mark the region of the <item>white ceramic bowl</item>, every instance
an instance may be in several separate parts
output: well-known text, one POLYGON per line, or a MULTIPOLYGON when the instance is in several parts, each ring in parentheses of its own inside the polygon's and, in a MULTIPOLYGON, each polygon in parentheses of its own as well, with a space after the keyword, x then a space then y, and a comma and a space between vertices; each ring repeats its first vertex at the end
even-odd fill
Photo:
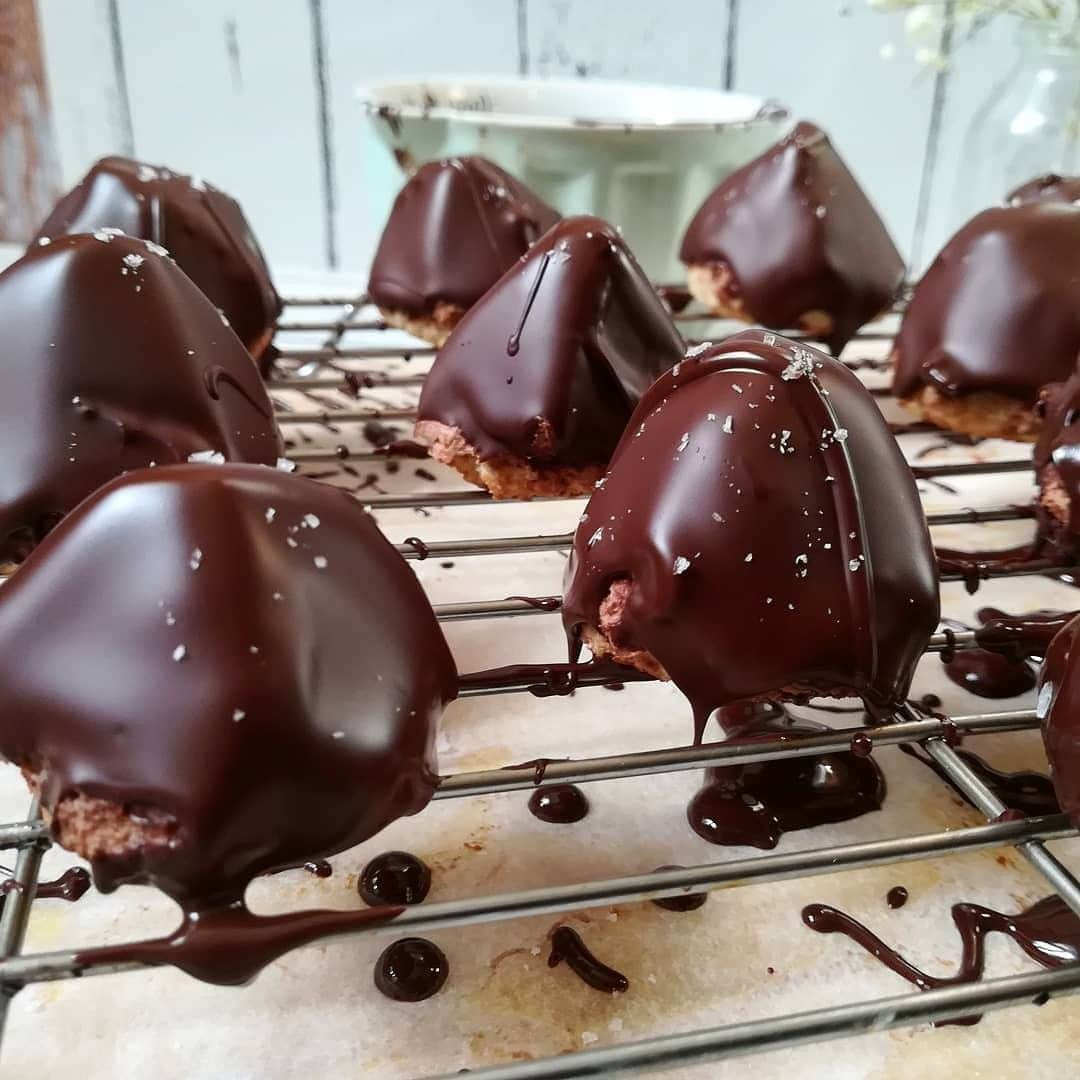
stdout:
POLYGON ((380 136, 404 169, 440 157, 473 153, 484 154, 518 177, 564 213, 595 213, 618 226, 650 276, 657 281, 678 282, 684 275, 676 254, 684 229, 700 204, 716 183, 784 135, 791 124, 786 108, 751 96, 707 89, 587 80, 461 79, 390 81, 357 92, 380 136))

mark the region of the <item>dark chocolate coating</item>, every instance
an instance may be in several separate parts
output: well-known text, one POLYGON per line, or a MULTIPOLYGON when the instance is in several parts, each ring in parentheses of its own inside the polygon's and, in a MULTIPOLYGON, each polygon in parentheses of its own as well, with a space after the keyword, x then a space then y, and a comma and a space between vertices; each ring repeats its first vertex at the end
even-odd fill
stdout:
POLYGON ((424 386, 418 410, 419 420, 434 420, 460 429, 483 461, 506 454, 547 464, 578 466, 607 463, 637 401, 654 379, 680 360, 685 346, 668 312, 617 231, 597 217, 566 218, 543 236, 463 319, 443 346, 424 386), (538 419, 551 425, 551 439, 538 446, 538 419))
POLYGON ((259 359, 283 307, 272 282, 264 256, 237 200, 200 179, 113 155, 99 160, 76 187, 61 199, 39 230, 38 237, 55 239, 63 235, 95 232, 102 228, 117 228, 129 235, 149 240, 167 249, 177 263, 227 319, 247 349, 259 359))
POLYGON ((186 465, 133 472, 101 489, 55 529, 0 591, 0 753, 39 774, 45 811, 77 793, 111 802, 137 818, 166 819, 173 833, 169 846, 143 846, 126 857, 93 859, 95 882, 105 892, 125 882, 152 882, 190 910, 235 900, 253 875, 329 855, 363 841, 396 818, 423 809, 436 786, 433 742, 437 717, 456 691, 455 666, 430 607, 412 572, 356 501, 339 489, 254 465, 186 465))
POLYGON ((400 311, 417 317, 431 314, 437 303, 446 302, 468 310, 560 216, 524 185, 489 160, 477 155, 427 162, 406 182, 396 199, 376 251, 369 278, 369 294, 382 309, 400 311))
POLYGON ((633 588, 614 642, 651 653, 691 701, 699 730, 713 709, 739 700, 803 689, 822 694, 849 687, 878 712, 887 712, 906 698, 913 669, 938 621, 937 567, 912 475, 872 398, 854 375, 836 360, 771 333, 751 329, 691 354, 679 367, 661 377, 643 397, 576 532, 566 576, 563 612, 572 652, 581 625, 597 626, 599 607, 614 580, 629 579, 633 588))
POLYGON ((1051 202, 1074 203, 1080 201, 1080 177, 1067 177, 1056 174, 1046 174, 1035 178, 1021 185, 1008 194, 1006 201, 1009 205, 1020 205, 1033 202, 1051 202))
POLYGON ((689 225, 682 242, 680 258, 689 265, 723 262, 730 268, 751 317, 766 326, 782 329, 796 326, 801 314, 822 310, 834 319, 828 344, 836 354, 861 326, 889 307, 904 279, 904 262, 879 215, 826 136, 812 123, 802 122, 786 138, 724 180, 706 200, 689 225))
POLYGON ((1043 386, 1066 379, 1074 371, 1080 351, 1080 207, 1046 202, 984 210, 958 231, 943 248, 916 287, 896 337, 893 392, 907 398, 926 384, 949 396, 987 390, 1034 404, 1043 386))
POLYGON ((1040 674, 1036 710, 1041 722, 1042 734, 1050 767, 1050 773, 1059 804, 1074 824, 1080 824, 1080 644, 1077 639, 1080 634, 1080 616, 1077 616, 1055 635, 1048 648, 1040 674))
POLYGON ((230 460, 272 464, 282 451, 271 404, 250 357, 207 299, 172 261, 143 240, 101 232, 60 239, 34 248, 0 275, 0 508, 0 563, 21 558, 52 524, 98 487, 127 470, 155 464, 184 463, 192 452, 218 451, 230 460))
POLYGON ((1068 519, 1063 522, 1049 512, 1041 503, 1037 503, 1040 537, 1050 541, 1064 556, 1073 557, 1080 552, 1080 374, 1072 374, 1062 383, 1056 383, 1044 388, 1042 395, 1044 411, 1043 423, 1033 456, 1036 472, 1041 486, 1045 488, 1052 477, 1057 479, 1068 498, 1068 519))

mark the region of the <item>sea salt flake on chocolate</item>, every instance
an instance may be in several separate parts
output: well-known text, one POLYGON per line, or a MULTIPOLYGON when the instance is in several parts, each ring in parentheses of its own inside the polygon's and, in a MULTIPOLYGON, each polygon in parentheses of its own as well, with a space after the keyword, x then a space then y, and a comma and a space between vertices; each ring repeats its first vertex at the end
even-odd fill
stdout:
POLYGON ((232 716, 232 720, 235 722, 239 722, 245 718, 246 714, 243 709, 234 709, 232 716))
POLYGON ((832 432, 832 436, 836 442, 844 442, 848 437, 848 430, 845 428, 837 428, 832 432))
POLYGON ((315 514, 307 513, 302 520, 302 526, 311 529, 317 529, 320 524, 320 519, 315 514))
POLYGON ((187 658, 188 652, 186 646, 182 644, 176 646, 172 653, 172 659, 176 662, 182 662, 187 658))
POLYGON ((317 555, 313 557, 313 563, 317 569, 325 569, 328 565, 328 561, 326 557, 322 555, 317 555))
POLYGON ((727 434, 732 434, 734 431, 734 423, 732 415, 727 415, 722 426, 722 431, 727 434))
MULTIPOLYGON (((693 358, 702 354, 711 348, 713 344, 711 341, 704 341, 700 343, 689 347, 685 351, 686 358, 693 358)), ((678 364, 672 370, 673 374, 677 375, 679 366, 678 364)))
POLYGON ((848 566, 850 571, 854 572, 860 569, 861 565, 860 559, 854 558, 849 561, 848 566))
POLYGON ((674 575, 680 575, 686 572, 689 568, 691 564, 689 559, 680 555, 675 558, 673 566, 674 575))
POLYGON ((191 453, 186 460, 190 463, 203 464, 224 465, 226 460, 224 454, 218 451, 210 450, 204 450, 191 453))
POLYGON ((137 271, 144 261, 143 257, 135 253, 129 253, 123 257, 123 262, 124 266, 133 271, 137 271))
POLYGON ((685 450, 689 442, 689 432, 683 434, 677 447, 677 452, 681 452, 685 450))
POLYGON ((272 523, 276 516, 276 509, 270 506, 265 512, 265 519, 267 523, 272 523))
POLYGON ((190 567, 193 571, 199 569, 202 563, 203 555, 201 548, 196 547, 192 552, 189 562, 190 567))
POLYGON ((602 539, 604 530, 601 526, 591 535, 587 543, 589 547, 592 547, 602 539))
POLYGON ((145 248, 150 252, 161 257, 169 257, 169 253, 168 250, 151 240, 145 240, 144 243, 145 248))
POLYGON ((744 562, 748 563, 752 561, 753 557, 753 553, 748 553, 745 557, 744 562))
POLYGON ((278 470, 289 473, 295 472, 297 468, 296 463, 284 457, 279 457, 274 465, 278 470))
POLYGON ((331 733, 331 737, 336 740, 340 740, 345 738, 345 732, 341 730, 338 730, 331 733))
POLYGON ((123 230, 112 227, 103 227, 93 232, 93 237, 97 240, 104 243, 111 243, 112 239, 116 236, 124 235, 123 230))

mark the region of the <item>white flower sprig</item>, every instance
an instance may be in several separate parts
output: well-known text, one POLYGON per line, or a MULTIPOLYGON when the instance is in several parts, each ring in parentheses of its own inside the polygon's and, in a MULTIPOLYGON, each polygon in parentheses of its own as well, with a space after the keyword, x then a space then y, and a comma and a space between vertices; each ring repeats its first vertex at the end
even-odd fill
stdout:
MULTIPOLYGON (((953 39, 962 43, 977 34, 996 18, 1009 15, 1050 27, 1060 37, 1073 37, 1080 28, 1080 0, 952 0, 953 39)), ((923 2, 916 0, 867 0, 869 7, 878 12, 905 12, 904 33, 916 61, 925 67, 942 68, 947 62, 940 49, 947 6, 946 0, 923 2)), ((882 46, 881 53, 883 59, 891 59, 896 53, 896 46, 890 43, 882 46)))

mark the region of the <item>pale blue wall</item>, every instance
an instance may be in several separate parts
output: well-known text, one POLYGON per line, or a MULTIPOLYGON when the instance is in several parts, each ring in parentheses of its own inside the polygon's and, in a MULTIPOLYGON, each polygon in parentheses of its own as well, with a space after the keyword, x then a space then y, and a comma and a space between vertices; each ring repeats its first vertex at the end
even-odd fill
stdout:
POLYGON ((960 165, 958 146, 986 85, 986 75, 1002 69, 1012 49, 1010 27, 963 46, 942 78, 914 64, 904 43, 900 15, 871 13, 864 0, 588 0, 404 0, 187 0, 182 4, 147 3, 143 0, 39 0, 63 180, 72 184, 96 156, 117 149, 205 175, 241 198, 274 262, 287 266, 325 266, 332 244, 344 266, 363 265, 399 178, 386 152, 369 137, 353 92, 356 85, 396 76, 480 73, 625 78, 732 88, 781 99, 824 126, 877 202, 904 251, 932 255, 950 226, 948 210, 960 165), (882 46, 896 45, 895 59, 882 59, 882 46))

